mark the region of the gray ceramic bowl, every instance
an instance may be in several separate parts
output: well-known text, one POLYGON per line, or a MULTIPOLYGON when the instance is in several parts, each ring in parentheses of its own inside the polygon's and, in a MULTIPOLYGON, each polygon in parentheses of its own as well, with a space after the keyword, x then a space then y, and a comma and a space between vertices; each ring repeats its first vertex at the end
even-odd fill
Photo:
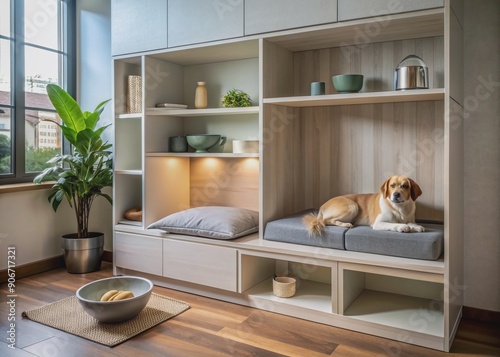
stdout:
POLYGON ((217 144, 222 145, 224 144, 221 139, 223 139, 220 135, 204 134, 197 135, 186 135, 187 142, 191 147, 195 149, 197 153, 205 153, 209 149, 217 144))
POLYGON ((88 283, 77 290, 76 295, 78 300, 86 312, 99 321, 107 323, 116 323, 128 320, 136 316, 142 311, 149 301, 153 287, 153 283, 149 280, 141 277, 125 276, 119 276, 115 277, 107 278, 88 283), (100 299, 108 290, 126 290, 130 291, 134 294, 133 298, 123 300, 107 302, 101 302, 100 299))
POLYGON ((363 75, 357 74, 347 74, 343 75, 337 75, 332 77, 333 84, 335 89, 340 93, 355 93, 359 92, 362 88, 363 84, 363 75))

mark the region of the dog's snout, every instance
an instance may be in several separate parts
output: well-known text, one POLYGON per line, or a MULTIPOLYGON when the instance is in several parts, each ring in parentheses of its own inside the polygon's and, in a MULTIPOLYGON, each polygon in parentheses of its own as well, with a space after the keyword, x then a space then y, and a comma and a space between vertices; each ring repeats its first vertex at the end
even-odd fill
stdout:
POLYGON ((398 198, 402 195, 398 192, 394 192, 393 195, 394 198, 398 198))

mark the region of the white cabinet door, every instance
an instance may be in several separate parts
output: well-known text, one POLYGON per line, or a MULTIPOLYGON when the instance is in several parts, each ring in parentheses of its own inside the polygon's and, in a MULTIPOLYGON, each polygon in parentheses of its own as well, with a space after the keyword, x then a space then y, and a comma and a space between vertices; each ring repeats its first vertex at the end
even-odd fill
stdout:
POLYGON ((112 0, 111 6, 112 48, 112 55, 118 55, 158 49, 167 48, 167 0, 149 0, 145 1, 129 0, 112 0))
POLYGON ((245 35, 269 32, 301 27, 327 23, 337 22, 337 0, 310 0, 306 1, 300 0, 245 0, 245 35))
POLYGON ((173 47, 218 40, 243 36, 243 0, 221 0, 211 1, 189 0, 168 0, 168 46, 173 47))
POLYGON ((396 1, 390 0, 338 0, 338 20, 343 21, 353 19, 380 16, 391 14, 399 13, 434 8, 444 6, 444 0, 421 0, 417 1, 413 0, 400 0, 396 1))
POLYGON ((162 276, 162 238, 157 238, 144 236, 118 232, 115 233, 114 250, 114 255, 115 265, 118 267, 142 272, 162 276))
POLYGON ((202 244, 164 239, 163 244, 163 275, 166 277, 207 286, 237 292, 237 250, 235 249, 202 244))

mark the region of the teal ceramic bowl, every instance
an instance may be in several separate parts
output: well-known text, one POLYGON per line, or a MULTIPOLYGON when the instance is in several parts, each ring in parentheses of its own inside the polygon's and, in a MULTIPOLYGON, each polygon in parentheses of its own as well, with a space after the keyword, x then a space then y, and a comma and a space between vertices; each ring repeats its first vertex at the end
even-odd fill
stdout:
POLYGON ((76 295, 79 302, 85 311, 99 321, 106 323, 119 323, 133 318, 139 314, 146 306, 149 301, 153 287, 153 283, 149 280, 144 278, 131 276, 117 276, 114 277, 102 279, 86 284, 77 290, 76 295), (101 297, 109 290, 130 291, 134 294, 133 298, 116 301, 104 302, 100 301, 101 297))
POLYGON ((347 74, 343 75, 337 75, 332 77, 333 85, 337 92, 342 93, 355 93, 359 92, 362 88, 363 84, 363 75, 357 74, 347 74))
POLYGON ((192 148, 196 150, 195 153, 204 153, 208 152, 207 150, 218 144, 223 146, 225 139, 219 135, 205 134, 201 134, 197 135, 186 135, 187 142, 192 148))

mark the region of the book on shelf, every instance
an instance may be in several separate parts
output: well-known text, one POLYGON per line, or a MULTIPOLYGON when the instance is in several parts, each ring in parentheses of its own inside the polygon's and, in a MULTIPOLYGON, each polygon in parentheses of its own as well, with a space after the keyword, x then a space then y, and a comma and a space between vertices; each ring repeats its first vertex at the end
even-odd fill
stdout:
POLYGON ((184 104, 166 103, 159 103, 155 105, 157 106, 155 107, 159 108, 163 108, 180 109, 186 109, 187 107, 188 106, 184 104))

